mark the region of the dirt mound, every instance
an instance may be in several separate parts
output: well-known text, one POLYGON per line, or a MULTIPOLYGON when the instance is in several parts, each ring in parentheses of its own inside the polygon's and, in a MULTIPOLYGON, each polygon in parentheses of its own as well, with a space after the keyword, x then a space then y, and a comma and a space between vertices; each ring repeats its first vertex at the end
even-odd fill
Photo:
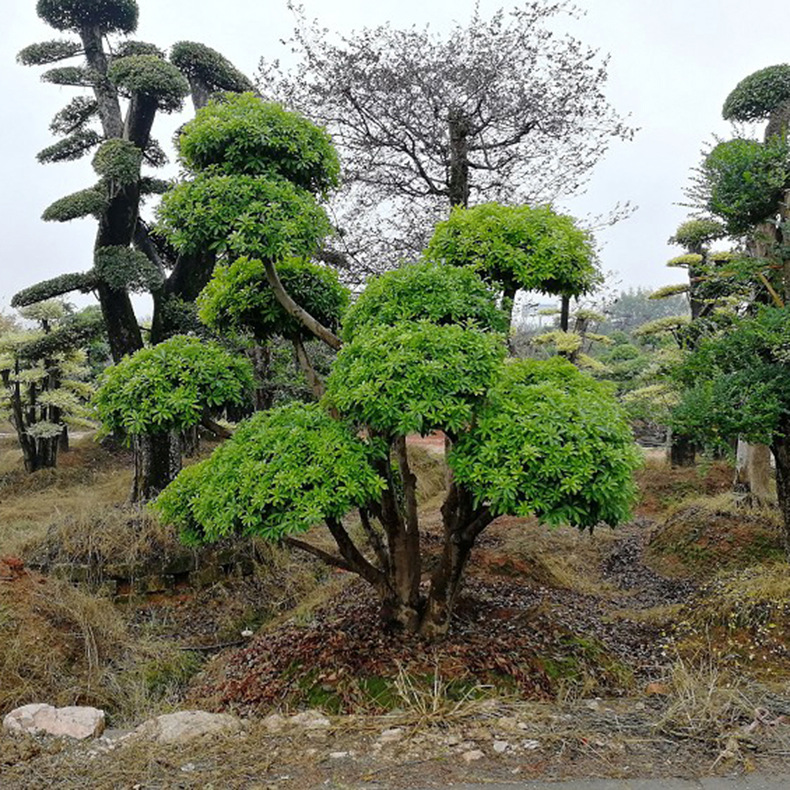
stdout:
POLYGON ((756 509, 738 505, 731 495, 726 494, 715 498, 694 500, 675 509, 653 535, 648 546, 648 559, 666 571, 679 575, 692 575, 698 578, 705 578, 723 569, 746 567, 755 563, 783 558, 783 552, 778 513, 768 509, 756 509))
POLYGON ((717 462, 685 468, 672 468, 661 458, 649 457, 635 475, 640 494, 637 511, 640 515, 651 516, 661 513, 690 497, 697 496, 711 497, 731 491, 734 473, 732 467, 723 462, 717 462))

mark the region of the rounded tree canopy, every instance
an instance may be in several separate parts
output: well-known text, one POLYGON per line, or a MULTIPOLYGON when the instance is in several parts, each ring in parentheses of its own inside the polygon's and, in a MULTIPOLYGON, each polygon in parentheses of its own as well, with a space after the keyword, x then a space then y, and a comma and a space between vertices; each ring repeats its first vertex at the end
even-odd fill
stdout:
POLYGON ((116 290, 130 290, 136 292, 151 292, 163 285, 163 275, 155 265, 141 252, 131 247, 117 246, 108 246, 97 249, 94 256, 94 275, 100 280, 116 290))
POLYGON ((181 159, 186 166, 195 172, 214 167, 226 173, 281 177, 310 192, 324 194, 337 185, 339 178, 339 161, 329 135, 322 129, 298 114, 284 110, 280 105, 262 100, 251 93, 227 94, 212 101, 196 113, 196 117, 183 127, 179 140, 181 159))
POLYGON ((370 280, 359 298, 348 310, 343 320, 343 339, 350 340, 363 328, 374 325, 393 325, 401 321, 426 320, 439 325, 472 323, 483 329, 505 332, 509 329, 507 315, 497 307, 495 294, 471 267, 456 267, 430 261, 424 261, 404 266, 370 280))
POLYGON ((730 94, 726 100, 723 109, 723 119, 732 121, 749 122, 767 119, 772 113, 790 100, 790 65, 782 64, 765 68, 754 73, 742 80, 730 94))
POLYGON ((473 427, 456 442, 448 461, 459 483, 467 487, 480 503, 487 503, 494 515, 538 516, 542 522, 592 528, 600 522, 613 525, 627 519, 636 491, 631 475, 640 459, 626 418, 608 388, 563 359, 555 358, 545 361, 525 360, 506 365, 477 414, 473 427))
POLYGON ((708 209, 724 221, 729 232, 735 234, 741 234, 749 231, 757 224, 775 216, 790 179, 790 149, 786 140, 779 137, 773 137, 765 143, 747 139, 735 139, 718 144, 705 159, 702 169, 709 190, 708 209))
POLYGON ((132 143, 118 138, 114 138, 104 142, 97 151, 93 160, 93 168, 98 175, 112 180, 119 184, 132 184, 139 181, 143 152, 132 143))
POLYGON ((669 239, 669 243, 676 244, 688 249, 699 247, 726 236, 726 229, 720 222, 710 219, 692 219, 681 224, 677 229, 674 235, 669 239))
POLYGON ((393 326, 370 326, 358 333, 354 339, 340 350, 327 381, 326 402, 345 416, 387 436, 415 433, 427 434, 437 429, 455 435, 470 424, 476 407, 501 369, 506 350, 500 335, 455 325, 439 326, 428 321, 398 323, 393 326))
POLYGON ((447 221, 439 223, 426 251, 428 258, 459 266, 472 266, 486 279, 498 283, 505 291, 532 290, 544 293, 577 296, 590 290, 600 277, 594 263, 595 255, 589 234, 577 227, 571 217, 558 214, 549 207, 509 206, 491 203, 467 209, 455 207, 447 221))
POLYGON ((293 403, 286 406, 257 414, 239 426, 233 437, 216 450, 208 460, 185 469, 159 497, 154 506, 164 520, 180 527, 183 534, 195 541, 212 541, 234 532, 259 535, 275 540, 292 533, 305 531, 328 518, 341 518, 353 508, 364 506, 377 499, 385 487, 385 481, 376 474, 370 463, 372 448, 341 423, 331 418, 316 404, 293 403))
POLYGON ((170 57, 171 62, 184 74, 190 78, 199 80, 211 91, 226 91, 240 93, 246 91, 252 91, 254 87, 248 78, 233 66, 231 62, 218 52, 201 43, 186 41, 180 41, 172 46, 170 57))
MULTIPOLYGON (((312 339, 313 335, 302 324, 287 313, 278 301, 268 283, 263 263, 259 260, 241 257, 229 265, 216 267, 211 280, 198 298, 200 319, 210 328, 220 333, 250 333, 260 342, 277 335, 288 338, 312 339)), ((335 271, 303 259, 289 258, 277 263, 278 274, 287 293, 303 308, 324 326, 335 332, 348 302, 348 291, 341 284, 335 271)))
POLYGON ((143 349, 106 370, 102 375, 94 403, 98 415, 106 431, 120 431, 130 435, 150 435, 182 430, 200 423, 205 409, 245 403, 252 390, 254 380, 252 367, 245 358, 230 354, 216 343, 206 343, 192 337, 176 336, 154 347, 143 349))
POLYGON ((136 30, 138 21, 138 5, 136 0, 38 0, 37 11, 39 17, 53 27, 62 31, 69 30, 78 32, 85 28, 98 27, 103 34, 112 33, 131 33, 136 30))
POLYGON ((324 211, 310 194, 285 181, 248 176, 214 175, 208 172, 175 187, 165 195, 158 209, 159 229, 180 253, 195 254, 208 249, 222 251, 231 248, 239 255, 278 261, 290 256, 309 257, 316 251, 322 239, 329 234, 331 227, 324 211))
POLYGON ((189 92, 189 86, 185 78, 176 67, 156 55, 148 54, 126 56, 112 61, 108 71, 109 79, 126 95, 139 94, 156 101, 159 109, 164 112, 173 112, 181 109, 183 99, 189 92))
POLYGON ((137 40, 127 40, 119 43, 115 49, 114 54, 114 58, 122 58, 139 55, 149 55, 158 57, 162 59, 165 57, 165 53, 159 47, 154 44, 137 40))

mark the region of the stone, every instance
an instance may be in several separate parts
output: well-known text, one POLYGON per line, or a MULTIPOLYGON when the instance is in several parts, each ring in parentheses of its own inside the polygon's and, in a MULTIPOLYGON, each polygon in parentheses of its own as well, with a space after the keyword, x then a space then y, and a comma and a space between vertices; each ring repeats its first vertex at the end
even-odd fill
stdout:
POLYGON ((480 750, 472 750, 463 753, 462 758, 465 762, 470 763, 484 758, 485 754, 480 750))
POLYGON ((505 741, 497 740, 493 742, 493 748, 495 752, 501 754, 507 751, 509 747, 509 743, 505 741))
POLYGON ((531 751, 536 750, 540 748, 540 742, 536 740, 530 740, 526 740, 522 742, 521 746, 524 750, 531 751))
POLYGON ((671 690, 667 684, 659 682, 650 682, 645 689, 645 694, 649 696, 665 696, 670 694, 671 690))
POLYGON ((150 739, 163 744, 183 743, 208 736, 238 734, 243 728, 243 723, 237 718, 228 714, 214 714, 202 711, 184 711, 176 713, 163 715, 150 720, 139 726, 135 731, 136 736, 150 739))
POLYGON ((285 717, 278 713, 273 713, 263 719, 262 724, 269 732, 279 732, 283 730, 289 722, 285 717))
POLYGON ((80 740, 99 737, 103 733, 105 726, 105 712, 96 708, 75 706, 60 708, 56 708, 47 704, 33 704, 14 709, 3 718, 3 729, 11 733, 28 734, 43 734, 60 737, 68 737, 80 740))
POLYGON ((331 760, 337 760, 344 759, 349 757, 349 752, 344 752, 333 752, 328 755, 331 760))
POLYGON ((308 730, 320 729, 329 727, 331 723, 320 711, 314 710, 307 710, 289 717, 291 724, 302 727, 308 730))
POLYGON ((391 728, 383 731, 378 740, 382 743, 393 743, 402 740, 404 733, 401 728, 391 728))

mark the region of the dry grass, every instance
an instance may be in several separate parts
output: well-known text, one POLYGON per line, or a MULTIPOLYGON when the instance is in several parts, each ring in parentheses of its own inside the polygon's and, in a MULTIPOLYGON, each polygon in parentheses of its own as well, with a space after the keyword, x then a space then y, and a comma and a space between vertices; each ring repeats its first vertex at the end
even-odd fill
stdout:
POLYGON ((774 507, 751 507, 740 502, 730 491, 713 496, 699 496, 688 498, 672 507, 664 522, 651 539, 647 554, 648 559, 665 573, 671 575, 692 575, 697 578, 706 578, 723 569, 749 566, 757 562, 771 561, 783 556, 780 516, 774 507))

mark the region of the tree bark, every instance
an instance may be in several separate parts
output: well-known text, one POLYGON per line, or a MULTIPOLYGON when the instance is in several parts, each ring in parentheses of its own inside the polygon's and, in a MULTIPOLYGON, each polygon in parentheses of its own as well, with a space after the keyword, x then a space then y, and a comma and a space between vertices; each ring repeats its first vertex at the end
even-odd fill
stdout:
POLYGON ((469 158, 468 139, 470 131, 470 122, 461 109, 451 110, 448 120, 450 144, 449 159, 448 192, 451 207, 467 207, 470 193, 469 174, 469 158))
POLYGON ((782 418, 779 430, 775 435, 772 447, 776 463, 777 498, 783 521, 783 543, 788 560, 790 560, 790 419, 786 416, 782 418))
POLYGON ((773 493, 771 489, 772 470, 771 457, 771 449, 767 445, 747 443, 739 438, 736 453, 736 468, 733 488, 735 493, 743 497, 747 503, 755 506, 769 504, 774 501, 773 493))
POLYGON ((317 401, 321 399, 325 392, 325 387, 323 381, 316 371, 301 339, 297 336, 292 339, 297 361, 301 370, 304 374, 314 396, 317 401))
POLYGON ((672 433, 670 441, 670 463, 672 468, 685 467, 694 467, 696 460, 696 445, 689 437, 672 433))
POLYGON ((181 469, 181 449, 178 434, 160 433, 155 435, 136 437, 134 441, 134 458, 135 470, 131 496, 132 502, 145 502, 155 498, 169 483, 173 481, 181 469))

